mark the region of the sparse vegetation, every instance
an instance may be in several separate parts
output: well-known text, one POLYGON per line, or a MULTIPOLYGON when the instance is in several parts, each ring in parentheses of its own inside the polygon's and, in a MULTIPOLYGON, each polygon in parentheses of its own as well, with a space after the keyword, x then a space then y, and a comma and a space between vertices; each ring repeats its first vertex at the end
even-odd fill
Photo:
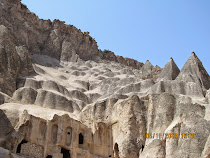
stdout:
POLYGON ((106 53, 107 52, 112 52, 110 50, 106 49, 105 49, 102 51, 106 53))
POLYGON ((26 5, 22 3, 21 4, 21 8, 26 9, 28 9, 27 5, 26 5))
POLYGON ((90 36, 89 35, 89 39, 92 43, 93 40, 94 39, 90 36))

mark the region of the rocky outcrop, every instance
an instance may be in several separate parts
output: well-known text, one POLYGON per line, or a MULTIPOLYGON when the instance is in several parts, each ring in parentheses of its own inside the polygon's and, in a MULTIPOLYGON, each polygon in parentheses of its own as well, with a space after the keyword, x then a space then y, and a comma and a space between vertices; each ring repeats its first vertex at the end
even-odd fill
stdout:
POLYGON ((145 143, 146 137, 146 121, 144 113, 144 106, 137 96, 133 96, 119 104, 116 104, 112 113, 112 120, 116 120, 117 122, 118 123, 112 125, 113 137, 113 141, 118 144, 119 148, 119 156, 122 158, 138 158, 139 152, 142 147, 145 143))
POLYGON ((155 67, 151 64, 149 60, 147 60, 143 66, 142 66, 140 74, 141 74, 141 77, 143 80, 152 78, 155 82, 156 81, 158 77, 162 70, 157 64, 155 67))
POLYGON ((0 105, 5 103, 8 102, 9 102, 10 98, 9 96, 4 93, 0 92, 0 105))
POLYGON ((18 76, 18 74, 20 70, 20 62, 19 57, 17 53, 15 48, 15 44, 13 42, 12 38, 9 33, 9 31, 5 26, 1 25, 0 28, 0 77, 0 90, 5 93, 9 95, 11 95, 14 91, 16 88, 16 80, 18 76))
POLYGON ((144 79, 151 78, 151 77, 152 73, 151 75, 152 71, 152 69, 155 67, 149 62, 151 61, 147 60, 144 65, 143 65, 141 69, 142 77, 144 79))
POLYGON ((112 130, 113 137, 114 153, 115 157, 119 156, 121 158, 138 158, 139 154, 139 151, 145 143, 146 137, 146 129, 145 108, 143 103, 137 96, 133 96, 117 104, 118 99, 114 98, 111 98, 105 101, 98 102, 92 107, 90 107, 80 114, 83 123, 88 124, 92 124, 101 122, 105 122, 111 126, 112 130), (94 119, 94 123, 87 119, 90 117, 94 119))
POLYGON ((16 47, 14 40, 9 31, 5 26, 1 25, 0 26, 0 77, 1 75, 0 82, 0 87, 1 91, 9 95, 11 95, 16 89, 16 81, 19 75, 28 75, 34 72, 33 70, 32 63, 30 59, 30 56, 27 50, 22 46, 16 47))
POLYGON ((16 50, 18 55, 19 55, 20 59, 20 75, 25 76, 29 75, 33 73, 34 73, 34 69, 33 69, 31 56, 29 52, 25 46, 16 46, 16 50))
POLYGON ((204 119, 205 111, 203 106, 197 104, 193 104, 189 103, 181 104, 177 102, 175 97, 166 93, 160 95, 156 96, 150 96, 148 109, 147 120, 148 121, 147 126, 147 133, 151 133, 151 137, 147 137, 144 151, 140 153, 140 158, 145 157, 165 157, 169 158, 178 157, 191 157, 195 158, 197 157, 201 157, 202 150, 204 149, 205 143, 200 142, 206 142, 208 138, 209 129, 209 122, 204 119), (177 134, 177 137, 173 137, 171 134, 177 134), (204 134, 201 137, 201 133, 206 133, 204 134), (168 137, 166 134, 169 134, 168 137), (198 140, 197 138, 201 138, 198 140))
POLYGON ((158 78, 158 80, 175 80, 175 78, 179 75, 180 71, 173 59, 172 57, 164 67, 161 72, 158 78))
POLYGON ((1 24, 6 26, 11 32, 14 37, 16 46, 25 45, 28 49, 31 54, 40 54, 47 55, 65 62, 72 61, 76 61, 80 59, 87 61, 88 60, 92 60, 97 62, 108 61, 114 61, 122 64, 128 66, 138 69, 142 67, 143 63, 141 63, 135 60, 127 58, 124 58, 120 56, 116 56, 113 52, 109 51, 102 51, 98 49, 97 43, 94 38, 91 37, 88 32, 82 33, 80 29, 78 29, 72 25, 67 25, 63 22, 55 19, 52 23, 50 20, 44 20, 40 19, 34 14, 29 11, 20 1, 2 0, 2 3, 0 7, 0 12, 1 16, 0 21, 1 24))
POLYGON ((175 81, 161 81, 157 82, 154 86, 152 86, 149 93, 158 94, 165 92, 172 93, 170 94, 175 94, 179 95, 180 94, 193 97, 204 97, 203 90, 200 86, 201 85, 196 84, 192 82, 188 82, 173 80, 175 81))
MULTIPOLYGON (((32 76, 20 77, 18 80, 18 88, 13 94, 12 98, 8 97, 6 101, 0 106, 0 110, 4 111, 4 115, 11 123, 11 128, 5 129, 6 133, 6 137, 11 138, 10 132, 12 132, 14 127, 19 131, 26 133, 30 133, 31 128, 30 121, 20 129, 21 123, 16 123, 21 119, 20 115, 22 111, 27 110, 31 115, 28 119, 35 116, 41 118, 45 121, 54 114, 59 114, 68 113, 72 119, 78 120, 84 125, 91 129, 92 133, 86 139, 92 139, 91 137, 97 138, 96 143, 106 142, 104 136, 108 139, 112 139, 106 145, 98 147, 95 145, 88 147, 79 147, 78 155, 82 153, 81 148, 91 153, 90 158, 97 155, 103 157, 104 153, 101 151, 107 146, 106 150, 111 156, 121 158, 164 157, 200 157, 204 155, 208 155, 209 119, 208 115, 209 111, 209 91, 202 88, 201 85, 195 82, 188 82, 181 80, 168 80, 141 79, 142 70, 136 70, 114 62, 110 62, 110 64, 101 63, 97 63, 93 61, 81 61, 58 64, 56 60, 41 55, 37 55, 32 58, 37 61, 33 66, 36 73, 32 76), (164 138, 148 137, 150 133, 156 136, 160 133, 173 133, 177 134, 177 138, 171 139, 164 138), (187 142, 183 137, 184 132, 190 135, 195 133, 199 140, 190 137, 187 142), (110 129, 109 134, 101 131, 110 129), (187 147, 196 151, 192 153, 187 147), (190 145, 191 142, 196 145, 190 145), (41 59, 48 59, 46 65, 46 60, 41 59), (193 122, 197 123, 196 127, 193 122), (4 104, 7 102, 11 104, 4 104)), ((26 140, 29 143, 24 143, 22 154, 29 155, 34 155, 29 148, 33 148, 41 153, 48 148, 40 142, 34 143, 37 138, 28 136, 26 140)), ((6 139, 1 141, 2 147, 10 149, 15 153, 18 146, 12 148, 11 144, 20 144, 24 137, 18 132, 11 142, 6 139), (9 147, 3 144, 10 142, 9 147)), ((61 157, 59 146, 54 146, 55 151, 54 156, 61 157)), ((81 158, 84 158, 88 154, 82 154, 81 158)), ((154 67, 149 70, 152 75, 154 67)), ((72 150, 68 146, 64 149, 72 150)), ((60 115, 58 119, 63 119, 60 115)), ((83 131, 87 131, 86 127, 83 131)))
MULTIPOLYGON (((93 134, 91 129, 77 121, 69 117, 69 113, 67 112, 57 115, 55 111, 47 111, 45 108, 39 107, 36 108, 36 113, 33 109, 33 106, 27 105, 23 110, 19 104, 14 105, 20 108, 15 110, 7 106, 0 107, 12 115, 7 115, 7 122, 14 122, 13 129, 8 135, 10 136, 5 138, 6 143, 2 145, 0 139, 0 145, 10 150, 11 151, 23 156, 22 158, 27 157, 43 158, 49 155, 53 157, 65 157, 67 153, 71 157, 83 157, 87 158, 98 157, 100 158, 112 156, 112 150, 111 146, 112 142, 112 137, 110 129, 103 123, 99 123, 99 127, 93 134), (18 120, 15 121, 14 115, 18 115, 18 120)), ((0 148, 0 155, 8 155, 9 151, 0 148)), ((5 135, 7 133, 2 133, 5 135)))
POLYGON ((134 60, 117 56, 111 51, 102 51, 98 49, 96 41, 88 33, 84 33, 72 26, 58 20, 41 20, 34 14, 29 11, 26 6, 17 1, 11 0, 0 0, 0 51, 0 157, 23 158, 31 157, 36 158, 70 158, 105 158, 109 157, 118 158, 180 158, 204 158, 209 157, 210 127, 210 104, 209 76, 198 57, 193 53, 180 72, 174 61, 171 58, 162 70, 159 66, 153 66, 148 60, 144 65, 134 60))
POLYGON ((124 58, 121 56, 116 56, 112 51, 108 51, 106 50, 102 52, 99 50, 103 60, 114 61, 122 64, 128 66, 132 67, 136 69, 141 69, 141 68, 144 64, 135 60, 128 58, 124 58))
POLYGON ((202 153, 202 158, 206 158, 207 156, 207 158, 210 157, 210 136, 209 136, 207 141, 206 142, 204 149, 202 153))
POLYGON ((11 157, 11 152, 5 149, 0 147, 0 156, 5 158, 10 157, 11 157))
POLYGON ((210 80, 209 76, 207 72, 203 66, 202 63, 194 52, 193 52, 188 60, 185 64, 180 73, 176 79, 177 80, 182 80, 188 82, 194 82, 206 89, 208 90, 210 87, 210 80))
MULTIPOLYGON (((1 117, 0 122, 0 128, 1 126, 0 131, 0 137, 2 137, 6 135, 12 131, 13 129, 13 127, 8 118, 8 117, 3 110, 0 110, 0 119, 1 117)), ((1 144, 1 140, 0 142, 1 144)))

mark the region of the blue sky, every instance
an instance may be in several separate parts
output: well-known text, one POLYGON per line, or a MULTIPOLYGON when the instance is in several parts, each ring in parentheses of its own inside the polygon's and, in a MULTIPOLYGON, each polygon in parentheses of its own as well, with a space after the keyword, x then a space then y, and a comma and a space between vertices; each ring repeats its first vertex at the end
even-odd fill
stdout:
POLYGON ((135 59, 144 63, 147 59, 154 65, 158 65, 162 68, 172 56, 180 69, 181 69, 193 51, 195 52, 202 62, 209 74, 210 72, 210 8, 210 0, 128 0, 58 0, 22 0, 22 3, 26 4, 30 10, 38 15, 41 19, 59 19, 66 22, 66 24, 71 24, 82 30, 84 32, 88 31, 93 38, 95 38, 100 49, 108 49, 114 52, 118 55, 135 59))

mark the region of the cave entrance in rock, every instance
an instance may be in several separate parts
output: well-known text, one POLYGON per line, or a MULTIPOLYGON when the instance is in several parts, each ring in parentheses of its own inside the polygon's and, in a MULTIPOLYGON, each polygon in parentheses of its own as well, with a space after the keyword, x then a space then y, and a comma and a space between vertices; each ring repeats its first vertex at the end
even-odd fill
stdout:
POLYGON ((53 158, 51 157, 53 156, 49 155, 45 158, 53 158))
POLYGON ((70 151, 66 149, 62 148, 61 149, 61 153, 63 154, 63 158, 71 158, 70 153, 70 151))
POLYGON ((115 143, 114 148, 114 158, 120 158, 119 155, 119 148, 117 143, 115 143))
POLYGON ((79 144, 83 144, 84 142, 84 138, 82 134, 80 132, 79 137, 79 144))
POLYGON ((16 153, 20 153, 21 152, 21 148, 22 144, 28 143, 28 141, 24 140, 22 140, 20 144, 19 144, 17 148, 16 153))
POLYGON ((143 153, 144 147, 144 146, 143 144, 141 148, 141 149, 143 153))

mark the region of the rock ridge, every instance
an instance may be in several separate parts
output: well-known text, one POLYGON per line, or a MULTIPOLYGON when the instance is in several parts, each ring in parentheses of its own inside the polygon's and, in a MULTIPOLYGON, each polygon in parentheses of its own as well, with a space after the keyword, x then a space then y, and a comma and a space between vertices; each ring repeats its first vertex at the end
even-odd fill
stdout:
POLYGON ((0 12, 1 16, 0 21, 1 25, 4 25, 8 28, 15 38, 16 40, 15 42, 17 46, 21 45, 25 45, 29 50, 31 54, 39 54, 48 55, 62 61, 77 61, 79 58, 85 61, 90 60, 97 62, 110 61, 114 61, 122 64, 128 66, 132 67, 136 69, 140 69, 144 64, 133 59, 128 58, 124 58, 121 56, 116 56, 113 52, 109 51, 103 51, 99 49, 97 43, 94 38, 90 37, 89 32, 83 32, 72 25, 66 25, 65 22, 56 19, 52 22, 48 20, 39 19, 35 14, 30 12, 25 5, 22 4, 20 0, 19 1, 7 0, 2 0, 2 4, 0 7, 0 12))
POLYGON ((76 28, 58 20, 51 21, 41 20, 34 14, 29 11, 26 6, 19 1, 13 0, 0 0, 0 7, 0 158, 87 158, 177 158, 210 158, 210 101, 209 76, 196 54, 193 52, 180 72, 172 57, 162 70, 159 66, 153 66, 148 59, 143 65, 131 59, 115 56, 113 52, 107 50, 103 52, 97 48, 97 43, 87 33, 83 33, 76 28))

